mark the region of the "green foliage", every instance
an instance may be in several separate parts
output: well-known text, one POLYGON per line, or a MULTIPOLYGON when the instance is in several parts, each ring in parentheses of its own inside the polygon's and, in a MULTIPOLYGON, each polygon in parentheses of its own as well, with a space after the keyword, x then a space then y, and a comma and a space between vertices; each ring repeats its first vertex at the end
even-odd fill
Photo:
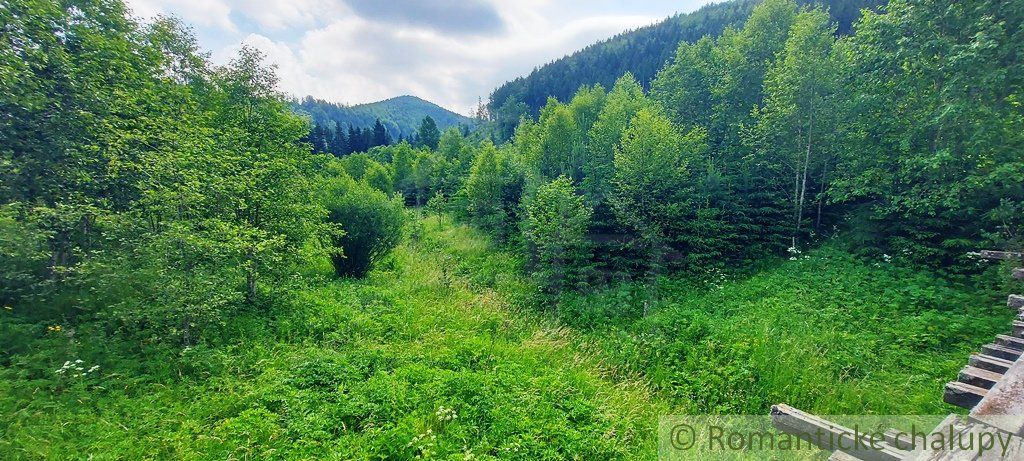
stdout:
POLYGON ((549 292, 559 294, 567 288, 580 288, 587 282, 590 251, 587 236, 592 210, 585 205, 583 197, 577 194, 570 179, 562 175, 554 180, 540 187, 533 198, 526 204, 523 217, 523 237, 532 258, 536 260, 535 274, 549 292))
POLYGON ((44 292, 44 288, 40 285, 47 279, 50 261, 47 240, 45 234, 32 224, 18 220, 19 209, 18 205, 5 205, 0 210, 0 268, 0 286, 5 287, 0 293, 0 305, 10 306, 36 293, 44 292))
MULTIPOLYGON (((123 458, 378 458, 647 459, 654 456, 653 415, 675 412, 760 413, 781 400, 818 413, 948 412, 937 394, 971 348, 1005 327, 1012 314, 996 306, 986 287, 1008 288, 980 275, 951 283, 912 267, 925 260, 954 270, 983 271, 963 253, 983 246, 1020 244, 1024 204, 1022 12, 998 2, 893 1, 885 14, 867 14, 853 36, 837 38, 828 13, 791 0, 727 3, 669 21, 682 29, 647 28, 593 48, 594 65, 571 66, 577 57, 537 70, 535 83, 564 70, 556 91, 519 81, 492 96, 493 137, 513 141, 499 146, 417 112, 418 141, 393 144, 387 116, 365 131, 325 118, 332 108, 300 118, 277 90, 275 72, 254 49, 244 48, 225 66, 210 65, 182 24, 166 18, 138 26, 119 1, 67 2, 12 0, 0 7, 0 270, 0 366, 1 458, 60 458, 75 453, 123 458), (418 220, 402 246, 408 205, 424 205, 438 219, 418 220), (525 256, 497 250, 477 231, 442 218, 449 212, 525 256), (867 254, 894 253, 873 264, 838 249, 845 245, 867 254), (557 294, 557 310, 550 319, 534 309, 550 301, 557 294), (801 250, 827 236, 842 237, 805 255, 801 250), (675 58, 658 73, 648 96, 643 88, 675 48, 675 58), (600 74, 602 85, 582 86, 574 77, 600 74), (340 159, 309 152, 328 152, 367 151, 340 159), (735 278, 738 262, 762 270, 735 278), (604 285, 582 296, 572 289, 604 285), (773 258, 789 246, 789 262, 773 258)), ((858 1, 832 1, 843 16, 858 1)))
POLYGON ((540 120, 540 128, 541 132, 539 149, 540 157, 536 160, 537 164, 536 168, 541 178, 550 179, 563 175, 579 179, 581 175, 582 143, 582 134, 569 107, 559 103, 557 100, 551 99, 548 105, 542 112, 540 120))
POLYGON ((9 252, 0 299, 18 303, 21 313, 37 320, 86 321, 102 318, 110 329, 150 341, 196 345, 211 328, 221 326, 229 313, 273 297, 307 248, 317 248, 323 212, 312 199, 312 158, 300 139, 309 131, 306 121, 294 115, 275 90, 276 77, 258 52, 244 47, 226 67, 208 65, 182 24, 164 18, 142 28, 126 18, 123 3, 112 1, 60 5, 47 2, 15 1, 0 12, 12 26, 8 42, 33 45, 0 48, 2 130, 4 191, 0 196, 7 244, 23 247, 9 252))
MULTIPOLYGON (((340 166, 342 171, 356 180, 365 182, 380 191, 389 194, 394 193, 394 182, 391 171, 389 167, 371 158, 368 154, 362 153, 349 155, 337 161, 340 166)), ((340 173, 339 171, 334 171, 334 175, 340 173)))
POLYGON ((491 142, 485 141, 480 147, 465 184, 466 208, 469 220, 500 240, 507 240, 510 236, 516 220, 516 212, 523 189, 524 178, 519 165, 515 164, 507 154, 498 150, 491 142))
POLYGON ((437 149, 440 136, 439 130, 433 118, 429 116, 425 116, 422 120, 417 130, 417 141, 419 145, 425 146, 431 149, 437 149))
POLYGON ((868 204, 867 225, 858 229, 868 236, 865 243, 912 255, 917 259, 965 267, 964 254, 982 245, 1005 243, 1008 237, 1020 234, 1021 213, 1013 217, 996 210, 1018 209, 1024 201, 1024 162, 1019 154, 1024 144, 1024 118, 1021 107, 1024 96, 1024 69, 1019 58, 1022 48, 1020 37, 1024 16, 1019 8, 1006 8, 999 2, 986 1, 962 3, 892 1, 886 14, 868 14, 858 27, 858 33, 837 47, 846 71, 842 82, 851 95, 841 115, 844 138, 837 183, 830 191, 832 200, 868 204))
POLYGON ((604 105, 587 136, 587 153, 586 162, 583 166, 585 177, 582 184, 589 198, 595 203, 600 203, 612 188, 611 183, 614 173, 614 153, 619 144, 622 134, 638 111, 645 107, 649 107, 650 103, 646 98, 641 87, 631 74, 626 74, 616 81, 612 90, 608 95, 604 105))
POLYGON ((0 368, 0 411, 9 416, 0 423, 5 435, 0 445, 0 458, 64 458, 70 453, 96 453, 107 457, 195 459, 221 458, 350 459, 414 459, 418 457, 534 460, 571 458, 613 460, 650 459, 657 451, 653 433, 657 414, 671 412, 667 405, 648 394, 639 381, 606 381, 600 361, 574 345, 581 337, 525 310, 537 290, 521 273, 517 256, 495 250, 478 231, 462 226, 438 226, 429 218, 420 244, 405 244, 394 252, 395 265, 365 279, 320 281, 293 290, 288 302, 273 309, 273 321, 262 315, 243 315, 232 320, 235 338, 228 344, 171 350, 148 348, 145 361, 130 352, 128 343, 106 340, 97 329, 80 325, 74 333, 48 331, 41 325, 20 323, 4 310, 0 317, 0 340, 5 366, 0 368), (85 371, 100 366, 85 377, 55 374, 66 360, 85 371), (451 271, 447 286, 442 274, 451 271))
POLYGON ((946 414, 954 410, 942 401, 943 384, 955 376, 969 353, 993 334, 1003 331, 1012 316, 1001 304, 1002 296, 955 284, 934 275, 902 266, 907 260, 893 257, 893 263, 864 261, 830 245, 748 276, 713 270, 684 279, 663 279, 658 302, 641 318, 645 298, 638 286, 623 285, 563 302, 558 309, 563 320, 582 329, 613 368, 624 375, 642 373, 658 391, 681 405, 681 413, 764 414, 770 406, 782 401, 816 414, 946 414))
MULTIPOLYGON (((746 142, 754 147, 757 158, 755 168, 765 168, 764 177, 768 178, 779 196, 787 195, 791 204, 794 233, 791 246, 796 247, 803 238, 801 231, 805 225, 805 210, 815 194, 814 202, 823 202, 828 169, 834 162, 837 126, 837 66, 830 55, 834 39, 834 27, 830 25, 827 13, 817 10, 800 12, 794 21, 780 56, 767 71, 764 83, 764 105, 754 109, 755 126, 746 142)), ((818 206, 818 216, 815 223, 805 227, 814 228, 820 227, 822 206, 818 206)))
POLYGON ((406 219, 404 205, 399 198, 388 198, 384 193, 365 184, 356 181, 345 175, 325 179, 322 191, 323 205, 328 212, 328 221, 340 227, 341 231, 335 234, 332 243, 337 250, 331 257, 336 275, 340 277, 363 277, 377 263, 398 245, 403 235, 403 227, 406 219))
MULTIPOLYGON (((425 117, 430 117, 441 131, 449 128, 470 127, 475 125, 472 119, 448 110, 428 101, 412 96, 405 95, 377 102, 350 106, 327 102, 308 96, 299 101, 292 101, 292 105, 300 113, 309 114, 315 125, 333 128, 335 122, 344 129, 371 129, 375 124, 379 120, 392 138, 409 140, 415 136, 418 128, 425 117)), ((359 152, 364 149, 358 149, 354 152, 359 152)))
MULTIPOLYGON (((609 88, 622 74, 631 73, 646 88, 680 45, 696 42, 707 37, 717 37, 730 27, 742 26, 754 8, 763 2, 757 0, 736 0, 706 5, 691 13, 676 15, 656 24, 625 32, 537 68, 527 76, 513 79, 493 91, 489 100, 490 111, 498 115, 495 120, 502 126, 499 139, 506 140, 513 134, 516 121, 524 114, 536 115, 546 104, 550 96, 566 102, 582 86, 599 84, 609 88)), ((863 8, 876 8, 885 4, 886 0, 798 0, 800 5, 817 5, 830 12, 832 20, 838 23, 840 32, 844 34, 850 33, 863 8)))
POLYGON ((638 238, 635 243, 640 247, 645 271, 649 277, 655 276, 663 265, 667 247, 667 230, 674 220, 679 218, 683 210, 687 207, 685 182, 689 174, 685 157, 683 138, 668 119, 653 109, 646 108, 639 111, 622 134, 621 145, 615 149, 613 188, 609 199, 617 219, 635 232, 638 238))

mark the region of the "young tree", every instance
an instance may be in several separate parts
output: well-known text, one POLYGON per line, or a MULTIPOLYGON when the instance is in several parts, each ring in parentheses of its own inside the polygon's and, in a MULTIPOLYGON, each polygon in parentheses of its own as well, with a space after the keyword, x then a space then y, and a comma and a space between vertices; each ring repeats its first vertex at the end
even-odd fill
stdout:
POLYGON ((766 0, 755 8, 740 31, 728 30, 718 39, 718 46, 713 49, 713 61, 717 67, 711 89, 715 104, 709 129, 712 146, 729 154, 723 161, 729 162, 745 154, 740 135, 743 126, 750 124, 750 112, 753 107, 761 105, 763 96, 763 82, 768 68, 775 60, 784 47, 790 30, 797 13, 796 0, 766 0))
POLYGON ((706 127, 710 126, 714 101, 711 90, 717 71, 714 54, 715 42, 713 38, 706 36, 692 44, 685 42, 680 43, 673 61, 666 65, 658 74, 651 86, 650 98, 661 106, 677 126, 684 127, 702 126, 706 127))
POLYGON ((505 153, 501 152, 489 141, 484 141, 481 145, 466 181, 465 190, 467 213, 471 221, 487 232, 503 240, 509 236, 514 222, 514 211, 519 202, 522 193, 523 179, 521 174, 505 153))
POLYGON ((527 116, 530 112, 529 107, 519 99, 513 97, 509 97, 498 106, 496 102, 492 101, 492 105, 498 107, 493 115, 495 123, 497 126, 497 142, 503 142, 512 138, 522 118, 527 116))
POLYGON ((348 142, 346 148, 346 154, 368 151, 368 146, 364 143, 363 136, 361 129, 349 126, 346 138, 348 142))
POLYGON ((219 92, 205 96, 214 113, 213 123, 223 131, 215 143, 225 167, 219 174, 219 184, 224 188, 217 191, 216 203, 227 213, 218 217, 232 228, 231 234, 242 257, 242 265, 246 273, 247 299, 251 302, 256 299, 258 279, 277 273, 305 242, 311 229, 309 223, 318 218, 314 202, 310 200, 311 186, 307 181, 308 153, 299 142, 307 127, 305 121, 292 113, 276 90, 277 79, 274 68, 264 65, 262 52, 244 46, 235 60, 217 72, 214 81, 219 92))
POLYGON ((616 147, 614 161, 615 172, 610 200, 615 215, 619 221, 636 232, 637 237, 635 242, 644 258, 643 267, 649 286, 653 289, 656 278, 661 272, 668 247, 668 238, 666 231, 680 216, 687 206, 683 180, 688 176, 684 159, 684 140, 668 119, 653 108, 645 108, 640 110, 623 133, 620 147, 616 147))
POLYGON ((834 97, 837 76, 834 72, 836 64, 830 59, 835 30, 827 13, 820 10, 808 10, 800 13, 794 22, 780 58, 769 67, 764 85, 765 103, 753 112, 756 122, 748 141, 769 171, 768 176, 776 178, 774 184, 787 194, 791 204, 792 246, 797 247, 803 233, 805 211, 808 201, 808 189, 818 182, 825 188, 824 177, 829 162, 836 129, 834 97))
POLYGON ((334 121, 330 144, 330 152, 337 156, 342 156, 347 154, 347 141, 344 130, 339 121, 334 121))
POLYGON ((414 165, 417 154, 409 144, 404 143, 393 147, 390 149, 392 157, 391 161, 394 172, 393 177, 396 191, 402 194, 407 201, 415 199, 415 190, 414 165))
POLYGON ((455 127, 450 127, 441 136, 438 146, 438 151, 442 156, 447 167, 443 180, 439 186, 448 195, 453 194, 462 187, 463 181, 468 174, 476 151, 473 146, 467 142, 461 131, 455 127))
POLYGON ((619 78, 612 90, 608 95, 604 106, 589 132, 586 158, 583 168, 584 177, 583 187, 589 200, 595 204, 603 202, 608 193, 612 188, 612 179, 614 175, 614 154, 624 132, 633 118, 642 108, 650 106, 641 86, 630 73, 619 78))
POLYGON ((566 175, 576 180, 580 179, 582 175, 580 163, 582 159, 581 144, 582 137, 571 112, 568 107, 551 98, 548 104, 542 112, 541 119, 540 156, 537 160, 536 170, 545 181, 562 175, 566 175))
POLYGON ((434 119, 427 115, 421 122, 417 130, 417 138, 420 145, 428 147, 432 150, 437 150, 440 136, 438 128, 434 119))
POLYGON ((582 197, 576 193, 571 179, 565 176, 561 176, 540 187, 533 198, 525 205, 522 227, 524 240, 536 264, 535 274, 542 280, 545 287, 549 292, 557 295, 568 289, 575 288, 587 282, 590 253, 587 236, 592 210, 586 206, 582 197))
POLYGON ((372 142, 370 147, 381 146, 386 146, 391 144, 391 138, 386 128, 378 118, 375 122, 372 132, 372 142))
POLYGON ((434 189, 435 185, 443 180, 441 176, 443 169, 443 157, 438 156, 432 152, 420 152, 413 165, 413 174, 414 196, 416 206, 422 206, 429 198, 431 193, 434 189))

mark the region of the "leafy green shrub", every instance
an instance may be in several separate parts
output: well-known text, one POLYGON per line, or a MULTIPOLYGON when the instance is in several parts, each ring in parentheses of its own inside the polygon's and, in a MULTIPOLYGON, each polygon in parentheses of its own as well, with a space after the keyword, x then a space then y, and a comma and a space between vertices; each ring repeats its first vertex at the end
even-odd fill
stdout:
POLYGON ((401 239, 406 217, 403 203, 400 198, 389 198, 382 192, 364 183, 356 181, 346 175, 329 179, 325 188, 323 202, 328 211, 328 221, 342 226, 343 232, 333 236, 333 244, 340 250, 330 255, 336 274, 340 277, 363 277, 375 263, 397 246, 401 239))
POLYGON ((45 234, 29 224, 16 220, 13 206, 0 207, 0 303, 8 307, 27 294, 34 285, 46 277, 48 257, 45 234))
POLYGON ((383 192, 390 194, 394 192, 394 179, 391 171, 389 167, 371 158, 368 154, 361 153, 359 154, 352 154, 336 161, 337 166, 332 165, 330 169, 336 172, 342 170, 356 180, 364 181, 371 186, 383 192))
POLYGON ((550 292, 558 293, 586 282, 590 255, 589 244, 586 235, 590 222, 592 211, 585 203, 581 195, 576 194, 571 180, 565 176, 560 177, 540 187, 535 196, 525 207, 523 226, 524 239, 536 260, 536 273, 550 292))

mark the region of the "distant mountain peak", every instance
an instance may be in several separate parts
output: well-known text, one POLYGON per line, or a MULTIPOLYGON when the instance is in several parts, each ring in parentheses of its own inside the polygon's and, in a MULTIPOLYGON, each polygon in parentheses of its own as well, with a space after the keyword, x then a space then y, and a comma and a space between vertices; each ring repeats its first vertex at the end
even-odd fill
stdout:
POLYGON ((443 130, 449 127, 462 125, 474 126, 475 120, 444 108, 432 102, 413 95, 405 94, 380 101, 349 106, 319 100, 309 96, 292 104, 297 111, 310 115, 316 124, 333 124, 335 121, 346 127, 364 128, 371 127, 379 118, 393 138, 402 137, 407 138, 414 134, 423 118, 427 116, 433 118, 439 129, 443 130))

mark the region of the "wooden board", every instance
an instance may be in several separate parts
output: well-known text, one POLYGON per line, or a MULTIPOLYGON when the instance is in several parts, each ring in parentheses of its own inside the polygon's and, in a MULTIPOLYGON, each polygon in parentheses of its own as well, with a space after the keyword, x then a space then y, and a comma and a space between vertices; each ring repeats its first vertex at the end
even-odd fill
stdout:
POLYGON ((1024 253, 1016 252, 1003 251, 983 250, 977 254, 982 257, 987 259, 1000 260, 1017 260, 1024 259, 1024 253))
POLYGON ((1024 349, 1024 339, 1013 336, 998 334, 996 337, 994 342, 999 345, 1016 349, 1024 349))
POLYGON ((1005 373, 1012 366, 1014 362, 1000 358, 982 354, 972 354, 969 359, 969 364, 972 366, 999 373, 1005 373))
POLYGON ((961 370, 958 377, 959 382, 985 389, 991 389, 996 383, 1002 379, 1003 374, 967 365, 961 370))
POLYGON ((946 384, 943 398, 944 402, 967 409, 971 409, 981 402, 988 393, 988 389, 983 388, 960 382, 951 382, 946 384))
MULTIPOLYGON (((855 431, 783 404, 772 406, 771 413, 773 426, 786 433, 793 435, 824 433, 833 435, 829 439, 835 442, 834 446, 817 446, 822 449, 828 451, 836 451, 840 446, 851 447, 856 445, 854 439, 855 431)), ((853 451, 847 451, 846 454, 851 455, 856 459, 867 461, 901 461, 907 453, 884 442, 877 443, 879 450, 869 449, 853 451)), ((861 439, 860 444, 866 444, 866 440, 861 439)), ((824 441, 823 437, 816 440, 824 441)))
POLYGON ((853 456, 840 451, 835 451, 828 459, 828 461, 861 461, 860 459, 853 456))
POLYGON ((1016 361, 1022 354, 1021 350, 996 344, 988 344, 981 347, 984 354, 1011 361, 1016 361))
POLYGON ((1024 360, 1018 360, 988 392, 983 400, 977 404, 971 412, 971 417, 1009 432, 1019 435, 1024 436, 1024 360))
MULTIPOLYGON (((1024 459, 1024 439, 1008 434, 1002 433, 1006 438, 1008 448, 1005 454, 997 447, 980 455, 977 450, 968 450, 953 449, 924 446, 919 447, 905 458, 908 461, 972 461, 1019 460, 1024 459)), ((972 436, 976 441, 981 434, 986 434, 990 437, 994 434, 999 434, 998 429, 960 415, 951 415, 932 431, 929 441, 941 435, 946 438, 951 434, 958 440, 967 440, 972 436)))

